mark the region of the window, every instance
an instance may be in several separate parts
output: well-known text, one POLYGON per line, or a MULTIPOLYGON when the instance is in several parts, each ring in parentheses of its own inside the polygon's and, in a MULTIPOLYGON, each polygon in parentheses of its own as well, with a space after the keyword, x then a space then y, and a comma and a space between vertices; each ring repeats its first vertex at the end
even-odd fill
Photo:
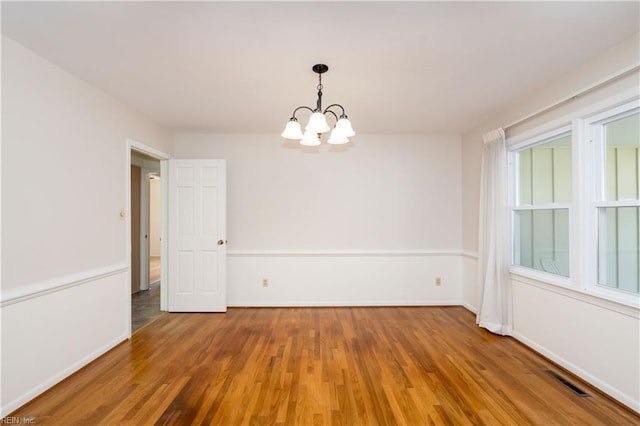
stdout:
POLYGON ((637 109, 631 109, 591 124, 596 162, 595 190, 596 200, 594 213, 597 219, 597 284, 604 287, 634 293, 640 293, 640 234, 639 155, 640 141, 640 114, 637 109))
POLYGON ((556 284, 598 297, 637 306, 640 294, 640 99, 593 116, 571 117, 571 123, 562 128, 536 130, 509 141, 509 183, 512 226, 512 272, 550 284, 556 284))
POLYGON ((569 277, 569 212, 572 188, 571 181, 571 134, 565 131, 559 135, 544 138, 533 142, 533 146, 514 152, 513 161, 515 165, 515 205, 513 209, 514 251, 513 264, 567 277, 569 277))

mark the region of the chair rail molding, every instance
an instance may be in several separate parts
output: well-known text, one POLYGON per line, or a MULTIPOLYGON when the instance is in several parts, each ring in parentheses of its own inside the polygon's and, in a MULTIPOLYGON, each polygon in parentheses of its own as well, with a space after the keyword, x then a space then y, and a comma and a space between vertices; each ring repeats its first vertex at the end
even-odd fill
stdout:
POLYGON ((374 256, 456 256, 463 255, 463 251, 456 249, 239 249, 235 250, 228 250, 227 255, 231 257, 251 257, 270 256, 279 257, 302 256, 326 256, 330 257, 349 256, 359 256, 363 257, 374 256))
POLYGON ((55 278, 30 284, 16 288, 0 292, 0 308, 48 294, 54 292, 89 283, 107 277, 127 272, 128 268, 126 261, 114 264, 55 278))

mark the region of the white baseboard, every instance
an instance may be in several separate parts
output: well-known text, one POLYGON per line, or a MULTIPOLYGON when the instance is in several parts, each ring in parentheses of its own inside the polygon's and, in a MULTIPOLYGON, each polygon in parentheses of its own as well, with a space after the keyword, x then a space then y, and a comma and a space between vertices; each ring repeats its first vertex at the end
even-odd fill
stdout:
POLYGON ((48 379, 39 385, 33 388, 7 404, 3 404, 0 408, 0 418, 4 417, 36 397, 90 363, 124 341, 128 339, 125 333, 105 345, 92 353, 84 357, 68 367, 48 379))
POLYGON ((453 301, 449 300, 432 300, 390 301, 328 301, 324 302, 312 301, 297 301, 275 302, 270 302, 250 300, 244 301, 235 301, 227 306, 232 307, 387 307, 432 306, 462 306, 461 302, 458 300, 453 301))
POLYGON ((541 346, 516 331, 512 331, 511 336, 532 349, 589 383, 636 412, 640 413, 640 402, 625 394, 596 377, 563 358, 541 346))
POLYGON ((362 257, 407 256, 458 256, 462 254, 462 251, 455 249, 369 249, 301 249, 280 249, 266 250, 250 249, 246 250, 240 249, 226 251, 229 257, 308 257, 312 256, 343 257, 362 257))
POLYGON ((465 307, 464 308, 477 315, 477 308, 468 304, 464 302, 460 304, 462 305, 461 306, 465 307))

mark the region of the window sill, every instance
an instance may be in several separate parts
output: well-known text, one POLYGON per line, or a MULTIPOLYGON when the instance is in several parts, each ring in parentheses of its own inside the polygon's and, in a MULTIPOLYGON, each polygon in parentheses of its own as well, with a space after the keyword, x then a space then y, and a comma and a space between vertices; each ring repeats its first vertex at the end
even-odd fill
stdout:
POLYGON ((512 280, 522 284, 534 286, 564 296, 635 318, 640 320, 640 296, 623 294, 599 288, 588 290, 576 288, 575 284, 568 278, 520 267, 510 267, 510 273, 512 280))

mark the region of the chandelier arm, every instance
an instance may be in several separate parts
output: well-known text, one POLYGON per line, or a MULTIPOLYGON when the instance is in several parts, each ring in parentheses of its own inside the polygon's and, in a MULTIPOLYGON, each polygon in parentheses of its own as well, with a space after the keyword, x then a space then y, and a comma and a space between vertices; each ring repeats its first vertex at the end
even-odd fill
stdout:
POLYGON ((336 120, 336 122, 337 122, 339 118, 338 117, 333 111, 326 109, 325 110, 323 114, 330 113, 333 115, 336 120))
POLYGON ((306 109, 312 112, 314 112, 315 111, 311 108, 306 106, 301 106, 299 107, 298 107, 293 111, 292 116, 291 118, 294 119, 296 118, 295 115, 296 114, 298 110, 302 109, 306 109))
POLYGON ((332 104, 325 108, 325 109, 323 113, 330 112, 330 108, 336 106, 340 108, 342 112, 343 113, 339 116, 342 118, 346 118, 348 116, 346 116, 344 108, 339 104, 332 104))

